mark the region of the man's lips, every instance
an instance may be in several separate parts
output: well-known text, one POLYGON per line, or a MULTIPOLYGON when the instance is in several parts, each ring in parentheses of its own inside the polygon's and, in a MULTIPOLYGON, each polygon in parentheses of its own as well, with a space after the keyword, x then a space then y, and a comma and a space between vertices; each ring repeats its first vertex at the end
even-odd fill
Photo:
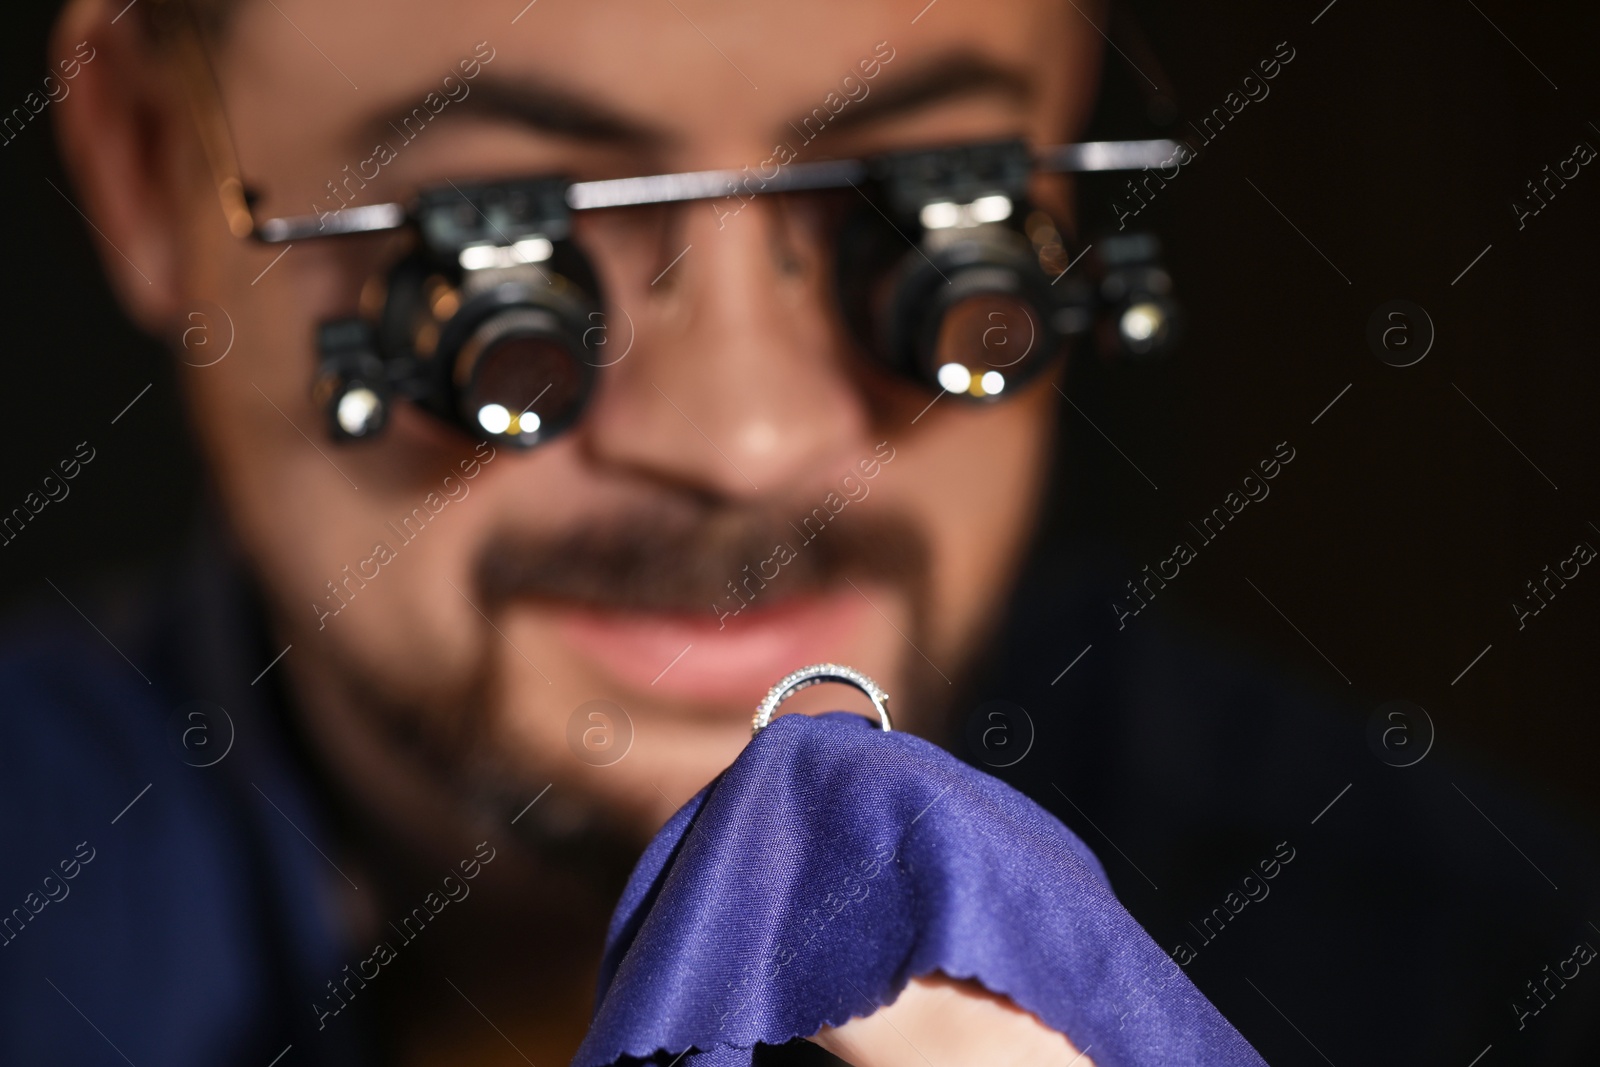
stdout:
POLYGON ((788 599, 769 606, 751 605, 721 625, 710 612, 689 614, 598 610, 564 605, 555 609, 556 632, 573 653, 588 660, 629 690, 657 695, 667 701, 751 710, 772 685, 790 671, 815 663, 846 657, 856 639, 862 617, 871 606, 852 588, 788 599))

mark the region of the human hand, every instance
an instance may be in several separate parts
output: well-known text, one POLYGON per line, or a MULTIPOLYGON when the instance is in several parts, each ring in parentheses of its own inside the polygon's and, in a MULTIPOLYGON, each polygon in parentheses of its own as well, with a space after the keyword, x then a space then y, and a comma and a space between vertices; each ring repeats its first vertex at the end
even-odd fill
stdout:
POLYGON ((826 1027, 809 1039, 855 1067, 965 1067, 981 1063, 985 1067, 1093 1067, 1093 1063, 1066 1036, 1046 1026, 1037 1017, 971 980, 955 980, 938 973, 911 980, 898 999, 868 1016, 854 1019, 839 1028, 826 1027))

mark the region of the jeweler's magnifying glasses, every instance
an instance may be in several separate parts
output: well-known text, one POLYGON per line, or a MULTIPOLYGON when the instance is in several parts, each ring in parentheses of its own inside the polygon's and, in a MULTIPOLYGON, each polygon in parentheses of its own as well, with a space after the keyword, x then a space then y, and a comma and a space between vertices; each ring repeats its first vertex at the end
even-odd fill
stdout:
MULTIPOLYGON (((232 233, 271 244, 396 231, 413 233, 408 252, 364 288, 360 312, 320 324, 314 392, 336 440, 371 439, 382 430, 396 401, 406 400, 474 436, 519 448, 533 447, 569 428, 581 417, 601 367, 615 363, 598 275, 571 236, 574 215, 592 210, 854 189, 835 241, 834 280, 838 304, 863 353, 877 366, 938 394, 989 403, 1012 393, 1055 362, 1067 343, 1106 323, 1123 353, 1148 356, 1173 339, 1176 310, 1157 242, 1149 234, 1112 236, 1080 250, 1028 196, 1033 174, 1137 170, 1170 164, 1180 146, 1169 140, 1090 142, 1034 150, 1018 139, 898 152, 857 160, 790 162, 767 172, 718 170, 575 182, 553 176, 459 184, 424 190, 411 202, 351 206, 318 215, 256 220, 198 31, 179 33, 199 123, 232 233)), ((163 0, 161 9, 181 16, 187 4, 163 0)))
POLYGON ((586 257, 571 239, 572 217, 577 212, 718 198, 855 188, 861 195, 838 233, 834 274, 839 305, 862 350, 880 367, 934 391, 990 402, 1024 384, 1053 362, 1068 341, 1109 317, 1125 350, 1145 355, 1167 343, 1175 310, 1153 237, 1107 239, 1088 269, 1067 277, 1088 249, 1075 252, 1049 216, 1029 203, 1027 188, 1032 173, 1124 169, 1157 165, 1171 158, 1176 146, 1168 141, 1094 142, 1034 153, 1020 140, 888 154, 868 159, 790 164, 768 179, 743 171, 709 171, 573 183, 551 177, 460 185, 425 191, 412 203, 347 208, 335 215, 267 219, 252 234, 267 243, 413 228, 419 237, 413 249, 381 279, 375 314, 332 320, 319 328, 317 397, 339 439, 367 438, 380 431, 395 400, 404 398, 476 436, 518 447, 533 447, 577 422, 608 354, 602 293, 586 257))

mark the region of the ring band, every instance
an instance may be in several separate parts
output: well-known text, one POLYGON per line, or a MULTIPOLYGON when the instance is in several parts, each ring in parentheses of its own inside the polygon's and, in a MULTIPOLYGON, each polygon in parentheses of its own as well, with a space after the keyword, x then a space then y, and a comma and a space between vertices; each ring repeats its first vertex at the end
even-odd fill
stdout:
POLYGON ((807 687, 828 682, 835 682, 853 686, 868 697, 878 715, 882 731, 889 733, 892 729, 888 707, 889 695, 869 677, 853 668, 841 664, 825 663, 802 668, 786 676, 773 686, 758 706, 753 719, 752 737, 760 733, 770 722, 780 704, 791 695, 807 687))

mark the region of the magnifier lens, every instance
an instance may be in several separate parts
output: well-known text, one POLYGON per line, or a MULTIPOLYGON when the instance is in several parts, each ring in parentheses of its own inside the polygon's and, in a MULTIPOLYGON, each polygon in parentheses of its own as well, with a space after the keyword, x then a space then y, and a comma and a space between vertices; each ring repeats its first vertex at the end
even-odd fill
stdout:
POLYGON ((521 446, 531 446, 569 424, 577 413, 587 382, 585 370, 574 352, 564 343, 547 335, 513 330, 500 333, 481 345, 469 345, 462 358, 471 359, 460 401, 464 418, 480 433, 521 446))
POLYGON ((1038 314, 1030 301, 1014 293, 978 292, 957 299, 944 309, 934 345, 933 370, 941 389, 983 400, 999 396, 1010 385, 1031 376, 1036 364, 1047 358, 1038 314))

